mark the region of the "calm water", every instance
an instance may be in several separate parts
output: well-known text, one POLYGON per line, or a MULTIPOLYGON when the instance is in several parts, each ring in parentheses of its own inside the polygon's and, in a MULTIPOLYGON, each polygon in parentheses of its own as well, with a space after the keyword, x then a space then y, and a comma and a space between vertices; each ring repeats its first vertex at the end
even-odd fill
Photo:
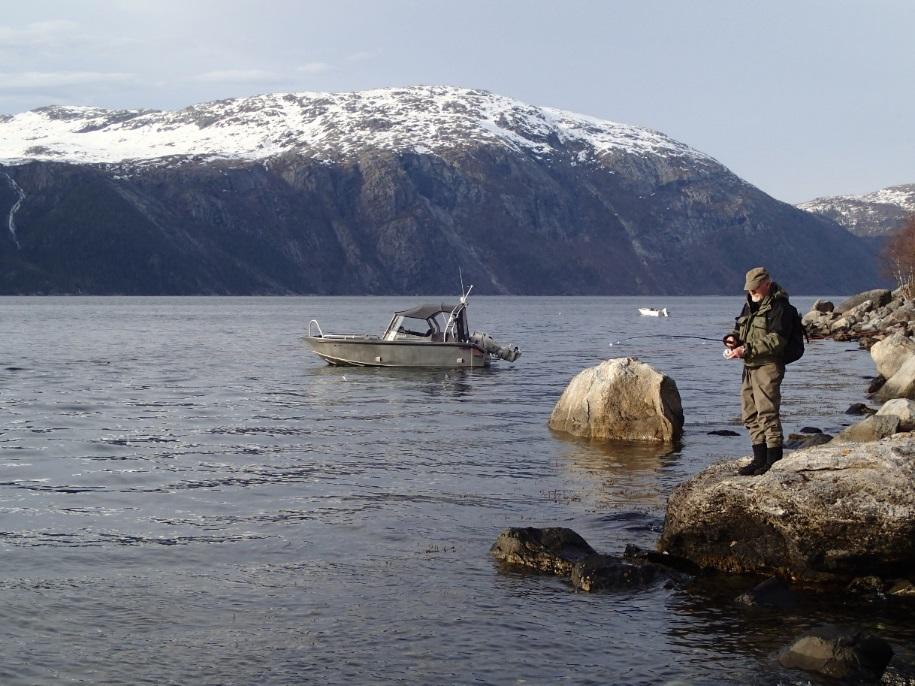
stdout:
MULTIPOLYGON (((627 543, 653 547, 661 527, 665 497, 676 484, 715 461, 749 452, 738 418, 739 365, 722 360, 719 343, 665 338, 620 339, 641 334, 721 336, 739 307, 739 298, 475 298, 471 304, 471 326, 525 350, 518 363, 475 372, 330 369, 304 348, 300 338, 308 319, 318 318, 326 331, 382 331, 391 311, 420 301, 408 298, 0 298, 0 614, 0 684, 248 684, 481 683, 508 684, 809 683, 806 677, 779 669, 772 655, 803 629, 826 619, 870 625, 908 654, 915 632, 891 609, 816 600, 788 614, 741 610, 731 602, 750 582, 610 594, 577 594, 561 579, 501 572, 487 550, 505 526, 573 527, 601 552, 620 553, 627 543), (677 381, 687 421, 683 448, 667 455, 650 449, 607 448, 550 434, 545 421, 572 375, 609 357, 635 355, 677 381), (669 320, 638 317, 637 305, 668 306, 669 320), (712 429, 740 430, 740 438, 707 435, 712 429)), ((863 398, 871 359, 852 345, 818 341, 789 371, 785 387, 786 431, 810 424, 834 432, 850 421, 843 410, 863 398)), ((802 311, 814 300, 797 298, 802 311)))

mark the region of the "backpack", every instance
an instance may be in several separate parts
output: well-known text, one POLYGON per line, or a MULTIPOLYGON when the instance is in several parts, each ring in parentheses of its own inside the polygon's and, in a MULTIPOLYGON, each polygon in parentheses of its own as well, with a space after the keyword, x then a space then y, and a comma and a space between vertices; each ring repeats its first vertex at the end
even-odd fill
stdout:
POLYGON ((783 354, 783 363, 787 365, 799 359, 803 356, 805 349, 805 338, 809 340, 799 312, 792 304, 786 303, 784 307, 788 313, 791 323, 790 330, 787 336, 787 342, 783 354))

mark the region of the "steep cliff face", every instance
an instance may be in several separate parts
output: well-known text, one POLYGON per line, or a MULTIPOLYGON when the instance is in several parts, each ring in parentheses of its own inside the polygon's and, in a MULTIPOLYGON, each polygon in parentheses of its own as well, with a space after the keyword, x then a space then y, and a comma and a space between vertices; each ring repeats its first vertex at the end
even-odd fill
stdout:
POLYGON ((53 108, 0 121, 0 157, 0 218, 12 219, 16 231, 0 231, 0 292, 9 293, 453 293, 459 267, 477 292, 534 294, 731 293, 740 288, 746 268, 765 263, 791 292, 852 292, 873 286, 878 281, 870 248, 835 223, 773 200, 710 158, 657 133, 530 106, 481 92, 452 89, 404 89, 344 95, 282 95, 210 104, 174 113, 119 113, 53 108))

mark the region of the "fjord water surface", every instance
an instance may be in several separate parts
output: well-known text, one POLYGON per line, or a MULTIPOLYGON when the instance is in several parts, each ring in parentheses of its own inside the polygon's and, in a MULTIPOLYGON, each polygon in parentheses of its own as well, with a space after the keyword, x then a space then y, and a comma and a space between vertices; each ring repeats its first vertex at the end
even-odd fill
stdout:
MULTIPOLYGON (((665 335, 719 337, 728 329, 740 298, 473 298, 470 325, 524 350, 521 360, 487 370, 451 371, 329 368, 305 348, 300 338, 309 319, 318 317, 325 331, 382 331, 392 311, 417 303, 415 298, 62 298, 0 298, 0 466, 0 547, 0 684, 24 684, 578 683, 808 683, 808 678, 780 671, 772 655, 802 629, 824 620, 880 623, 882 635, 903 644, 913 637, 888 609, 816 604, 786 614, 740 610, 730 601, 752 582, 603 594, 574 593, 565 580, 502 570, 487 555, 500 530, 510 526, 568 526, 602 552, 619 553, 630 543, 653 548, 662 523, 665 498, 676 484, 715 461, 748 454, 747 440, 738 419, 739 365, 722 360, 720 344, 665 335), (677 381, 687 421, 683 445, 670 452, 645 446, 603 446, 550 433, 546 425, 550 411, 573 374, 606 358, 635 355, 677 381), (670 319, 639 317, 637 306, 668 306, 670 319), (737 430, 740 438, 707 434, 719 428, 737 430)), ((861 400, 873 365, 854 345, 816 341, 786 375, 785 430, 812 425, 833 433, 851 420, 843 410, 861 400)), ((796 299, 803 312, 813 299, 796 299)))

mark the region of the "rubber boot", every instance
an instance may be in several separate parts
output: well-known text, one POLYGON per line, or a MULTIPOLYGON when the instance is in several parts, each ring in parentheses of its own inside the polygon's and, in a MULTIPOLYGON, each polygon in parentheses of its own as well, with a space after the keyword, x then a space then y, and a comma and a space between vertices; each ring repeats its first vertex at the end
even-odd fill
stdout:
POLYGON ((761 475, 768 471, 772 466, 772 465, 783 457, 783 449, 782 445, 777 447, 768 447, 766 450, 766 456, 764 465, 754 474, 756 475, 761 475))
POLYGON ((757 474, 759 470, 764 468, 767 460, 767 448, 765 444, 752 445, 753 455, 752 462, 738 469, 738 474, 743 475, 753 475, 757 474))

